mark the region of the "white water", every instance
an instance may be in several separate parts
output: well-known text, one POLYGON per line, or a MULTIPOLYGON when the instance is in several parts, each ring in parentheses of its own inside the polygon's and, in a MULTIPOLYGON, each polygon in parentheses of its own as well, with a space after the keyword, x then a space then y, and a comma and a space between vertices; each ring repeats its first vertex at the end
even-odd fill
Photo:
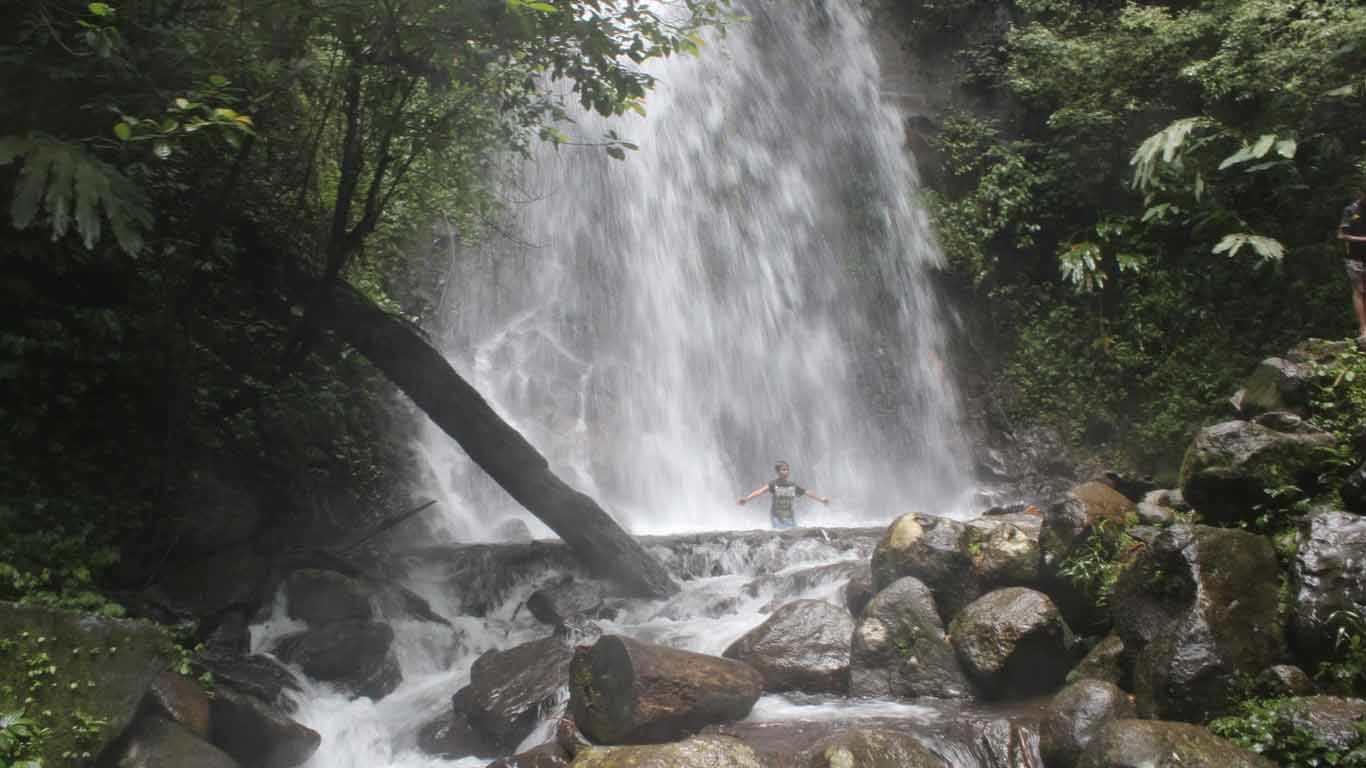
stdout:
MULTIPOLYGON (((880 97, 881 73, 865 15, 854 0, 770 1, 747 3, 751 19, 705 47, 700 58, 678 57, 653 65, 660 84, 647 101, 648 117, 629 115, 609 123, 587 115, 568 131, 590 140, 610 128, 641 146, 621 163, 592 148, 545 148, 523 174, 531 203, 517 207, 506 225, 528 246, 503 240, 453 253, 439 329, 450 361, 547 456, 557 474, 594 497, 634 533, 653 533, 767 527, 767 500, 738 509, 735 499, 771 478, 774 460, 791 461, 794 480, 836 500, 827 509, 807 500, 798 517, 809 524, 845 525, 888 520, 911 509, 954 516, 965 511, 971 490, 956 393, 944 370, 943 313, 925 273, 941 260, 916 199, 918 181, 899 112, 880 97)), ((445 508, 436 534, 467 541, 488 539, 492 521, 519 516, 543 536, 548 532, 482 475, 444 433, 428 424, 419 446, 432 471, 430 492, 445 508)))

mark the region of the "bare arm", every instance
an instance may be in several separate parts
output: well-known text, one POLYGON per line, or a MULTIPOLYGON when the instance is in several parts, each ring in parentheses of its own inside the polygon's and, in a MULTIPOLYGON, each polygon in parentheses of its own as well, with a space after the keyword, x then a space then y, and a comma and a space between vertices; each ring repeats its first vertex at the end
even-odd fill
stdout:
POLYGON ((738 499, 738 504, 743 505, 747 502, 769 491, 769 484, 764 484, 764 485, 756 489, 747 495, 738 499))
POLYGON ((807 489, 805 495, 810 497, 818 501, 823 504, 828 505, 831 499, 827 496, 822 496, 812 490, 807 489))
POLYGON ((1351 242, 1366 242, 1366 236, 1350 235, 1340 230, 1338 234, 1338 239, 1351 242))

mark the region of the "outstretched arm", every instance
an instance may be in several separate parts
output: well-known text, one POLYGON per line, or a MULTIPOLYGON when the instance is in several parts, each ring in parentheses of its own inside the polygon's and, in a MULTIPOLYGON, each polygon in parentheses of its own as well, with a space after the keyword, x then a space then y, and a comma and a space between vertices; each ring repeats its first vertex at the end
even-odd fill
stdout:
POLYGON ((1351 242, 1366 242, 1366 236, 1353 235, 1349 234, 1343 229, 1339 229, 1338 234, 1338 239, 1351 242))
POLYGON ((814 491, 807 489, 804 494, 818 501, 823 504, 828 505, 831 499, 827 496, 822 496, 814 491))
POLYGON ((769 491, 768 483, 764 485, 756 489, 747 495, 739 498, 738 500, 738 504, 743 505, 747 502, 769 491))

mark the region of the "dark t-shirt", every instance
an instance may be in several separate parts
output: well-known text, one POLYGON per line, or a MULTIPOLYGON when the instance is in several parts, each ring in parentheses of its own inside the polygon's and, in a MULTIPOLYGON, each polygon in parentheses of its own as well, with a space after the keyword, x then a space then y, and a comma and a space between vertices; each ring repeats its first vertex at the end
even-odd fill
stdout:
POLYGON ((768 484, 768 490, 772 497, 770 511, 771 517, 787 520, 793 519, 793 503, 796 497, 804 495, 807 491, 790 480, 775 479, 768 484))
MULTIPOLYGON (((1355 201, 1344 209, 1339 229, 1339 233, 1355 236, 1366 236, 1366 206, 1362 205, 1360 201, 1355 201)), ((1366 242, 1347 242, 1348 258, 1366 262, 1366 242)))

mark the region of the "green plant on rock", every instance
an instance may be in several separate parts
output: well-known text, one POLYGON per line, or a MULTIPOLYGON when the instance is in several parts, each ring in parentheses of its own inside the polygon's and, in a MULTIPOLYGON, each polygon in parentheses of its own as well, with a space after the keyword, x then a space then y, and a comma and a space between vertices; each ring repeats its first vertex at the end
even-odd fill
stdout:
POLYGON ((1238 714, 1216 719, 1209 724, 1210 730, 1216 734, 1275 761, 1278 765, 1295 766, 1366 766, 1366 755, 1359 746, 1345 753, 1330 749, 1305 728, 1294 725, 1284 712, 1286 699, 1264 699, 1252 698, 1239 703, 1238 714))
POLYGON ((1061 563, 1058 572, 1100 607, 1108 605, 1123 564, 1123 555, 1129 551, 1130 541, 1127 532, 1129 525, 1124 522, 1115 522, 1101 519, 1096 522, 1083 546, 1074 549, 1061 563))
POLYGON ((1321 663, 1316 674, 1317 678, 1330 687, 1349 695, 1358 695, 1366 690, 1366 621, 1357 610, 1341 609, 1330 614, 1326 623, 1332 628, 1334 637, 1334 658, 1321 663))
POLYGON ((0 711, 0 768, 42 768, 43 764, 39 756, 43 744, 49 733, 48 729, 40 725, 23 710, 10 712, 0 711))

